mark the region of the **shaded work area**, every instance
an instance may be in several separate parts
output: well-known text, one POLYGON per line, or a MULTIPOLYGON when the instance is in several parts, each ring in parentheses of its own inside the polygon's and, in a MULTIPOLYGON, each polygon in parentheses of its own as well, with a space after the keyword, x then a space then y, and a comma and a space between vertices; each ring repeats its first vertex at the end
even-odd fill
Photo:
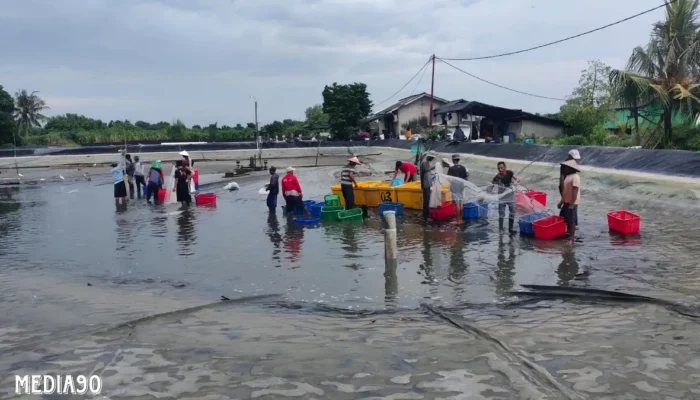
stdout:
POLYGON ((441 120, 443 125, 447 126, 454 119, 456 125, 465 125, 468 129, 466 137, 457 140, 478 140, 482 139, 488 142, 504 143, 513 143, 516 137, 528 137, 534 135, 541 137, 555 137, 561 134, 565 125, 562 121, 533 114, 517 109, 509 109, 473 101, 468 101, 461 99, 446 104, 435 109, 434 113, 438 126, 441 120))

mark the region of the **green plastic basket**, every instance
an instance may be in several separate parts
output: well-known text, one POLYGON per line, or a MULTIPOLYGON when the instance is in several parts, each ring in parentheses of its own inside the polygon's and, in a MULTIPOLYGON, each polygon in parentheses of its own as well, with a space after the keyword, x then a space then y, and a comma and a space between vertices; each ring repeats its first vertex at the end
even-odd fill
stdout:
POLYGON ((345 208, 344 206, 324 206, 321 210, 321 216, 322 220, 327 221, 335 221, 339 220, 339 213, 344 212, 345 208))
POLYGON ((341 221, 362 221, 363 219, 363 213, 362 209, 358 208, 357 208, 349 210, 338 212, 338 219, 341 221))
POLYGON ((336 207, 341 206, 340 199, 339 195, 331 194, 329 195, 325 195, 324 199, 326 206, 334 206, 336 207))

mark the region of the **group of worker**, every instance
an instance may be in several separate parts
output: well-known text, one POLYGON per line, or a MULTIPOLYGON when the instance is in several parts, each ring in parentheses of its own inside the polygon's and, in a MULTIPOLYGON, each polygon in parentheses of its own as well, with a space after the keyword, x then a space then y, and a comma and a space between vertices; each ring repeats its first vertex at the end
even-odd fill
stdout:
MULTIPOLYGON (((570 239, 574 241, 578 218, 578 206, 580 202, 580 168, 577 161, 581 159, 578 150, 571 150, 561 165, 559 181, 559 190, 561 198, 558 204, 560 216, 564 218, 570 239)), ((423 218, 427 222, 430 216, 431 196, 433 190, 441 192, 440 182, 436 168, 437 153, 429 150, 421 160, 418 168, 409 161, 396 161, 393 180, 401 173, 405 182, 420 181, 423 194, 423 218)), ((518 232, 514 229, 515 215, 515 201, 514 188, 519 182, 514 172, 508 169, 505 162, 499 161, 497 165, 497 172, 486 191, 491 194, 497 188, 498 202, 499 230, 504 230, 505 214, 508 209, 508 232, 513 234, 518 232)), ((296 209, 309 213, 303 202, 303 197, 300 184, 294 173, 295 169, 290 166, 286 170, 285 176, 280 180, 274 167, 270 168, 270 181, 267 186, 268 192, 267 205, 271 212, 275 211, 280 188, 286 204, 286 213, 290 214, 296 209)), ((442 170, 446 169, 448 176, 456 178, 450 180, 450 190, 456 213, 456 223, 461 223, 464 198, 465 184, 469 178, 469 171, 465 166, 460 164, 461 156, 453 153, 451 162, 445 158, 440 159, 442 170)), ((358 188, 356 168, 362 162, 356 157, 351 157, 341 171, 340 177, 341 191, 347 209, 355 208, 354 189, 358 188)))
MULTIPOLYGON (((567 226, 567 230, 570 240, 575 240, 576 228, 578 224, 578 206, 580 202, 580 179, 578 162, 581 158, 577 149, 568 152, 566 160, 561 163, 559 182, 559 190, 561 198, 557 206, 567 226)), ((396 161, 393 180, 402 172, 405 182, 420 181, 423 194, 423 217, 425 221, 429 220, 431 196, 433 190, 441 191, 435 169, 437 153, 430 151, 425 154, 417 169, 412 163, 405 161, 396 161)), ((499 230, 503 230, 506 210, 508 210, 508 231, 512 234, 517 233, 514 226, 515 218, 515 201, 514 188, 519 182, 514 172, 508 169, 505 162, 499 161, 497 165, 497 172, 486 191, 490 194, 497 188, 498 202, 499 230)), ((450 179, 450 190, 456 213, 455 223, 461 223, 463 208, 465 182, 468 181, 469 173, 465 166, 460 164, 460 154, 453 154, 451 164, 445 157, 440 160, 441 166, 447 170, 447 175, 458 179, 450 179)))
MULTIPOLYGON (((111 173, 113 179, 115 204, 118 209, 125 206, 128 199, 135 199, 135 194, 139 200, 142 196, 142 187, 146 188, 144 195, 149 204, 152 197, 154 202, 158 202, 158 192, 163 186, 165 182, 161 161, 157 160, 151 163, 148 175, 145 174, 145 165, 138 156, 133 157, 129 154, 125 154, 117 163, 113 163, 111 173)), ((191 168, 194 163, 186 151, 180 153, 182 159, 175 162, 174 183, 172 190, 175 194, 178 202, 188 206, 191 202, 191 185, 193 172, 191 168)))

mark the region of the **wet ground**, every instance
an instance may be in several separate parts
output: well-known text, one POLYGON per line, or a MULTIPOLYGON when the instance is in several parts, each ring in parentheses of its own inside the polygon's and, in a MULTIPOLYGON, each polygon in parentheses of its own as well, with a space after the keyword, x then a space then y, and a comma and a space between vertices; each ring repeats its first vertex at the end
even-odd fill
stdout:
MULTIPOLYGON (((221 183, 205 188, 218 193, 217 208, 154 206, 136 200, 125 212, 114 212, 109 177, 93 174, 90 183, 77 173, 56 179, 54 170, 38 185, 0 188, 0 299, 5 305, 0 321, 0 367, 7 377, 0 392, 14 390, 13 373, 96 373, 104 377, 104 393, 111 397, 286 398, 466 399, 557 398, 696 398, 700 359, 691 351, 700 344, 695 315, 700 278, 695 244, 700 236, 693 190, 630 179, 585 177, 580 215, 581 242, 572 247, 563 241, 543 241, 499 233, 495 209, 487 220, 462 226, 442 225, 420 226, 418 213, 410 213, 399 223, 399 262, 386 265, 380 220, 372 210, 365 223, 327 224, 314 228, 295 226, 280 214, 269 216, 258 189, 267 181, 263 172, 238 179, 239 192, 220 191, 221 183), (513 296, 520 284, 535 284, 630 292, 690 305, 680 314, 678 308, 644 302, 603 300, 600 296, 513 296), (623 207, 643 215, 643 232, 626 238, 608 232, 605 212, 623 207), (275 294, 245 302, 218 302, 221 295, 233 299, 275 294), (183 310, 117 328, 121 322, 183 310)), ((320 199, 337 180, 338 166, 298 170, 305 198, 320 199)), ((556 171, 531 168, 520 175, 529 187, 549 192, 549 205, 556 204, 556 171)), ((473 182, 483 186, 495 171, 489 165, 470 164, 473 182)), ((203 164, 204 179, 217 179, 220 166, 203 164)), ((389 161, 371 160, 376 172, 391 167, 389 161)))

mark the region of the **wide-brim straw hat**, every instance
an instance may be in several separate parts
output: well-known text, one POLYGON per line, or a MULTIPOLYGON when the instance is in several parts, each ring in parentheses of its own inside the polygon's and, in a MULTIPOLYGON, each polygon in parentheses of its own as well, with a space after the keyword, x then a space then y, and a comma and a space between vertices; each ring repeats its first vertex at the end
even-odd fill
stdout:
POLYGON ((295 171, 295 168, 294 168, 290 166, 286 168, 286 172, 289 173, 295 171))
POLYGON ((579 151, 575 149, 573 149, 569 151, 568 154, 569 155, 575 160, 580 160, 581 158, 579 151))
POLYGON ((356 164, 361 164, 360 160, 356 157, 352 157, 348 159, 348 161, 356 164))
POLYGON ((189 157, 189 153, 188 152, 183 150, 183 151, 180 152, 179 155, 187 157, 189 157))
POLYGON ((575 160, 567 160, 569 161, 562 162, 561 165, 570 167, 571 168, 575 170, 580 172, 580 168, 578 164, 575 160))
POLYGON ((151 165, 152 168, 161 168, 161 164, 160 160, 155 160, 157 161, 154 161, 151 165))

